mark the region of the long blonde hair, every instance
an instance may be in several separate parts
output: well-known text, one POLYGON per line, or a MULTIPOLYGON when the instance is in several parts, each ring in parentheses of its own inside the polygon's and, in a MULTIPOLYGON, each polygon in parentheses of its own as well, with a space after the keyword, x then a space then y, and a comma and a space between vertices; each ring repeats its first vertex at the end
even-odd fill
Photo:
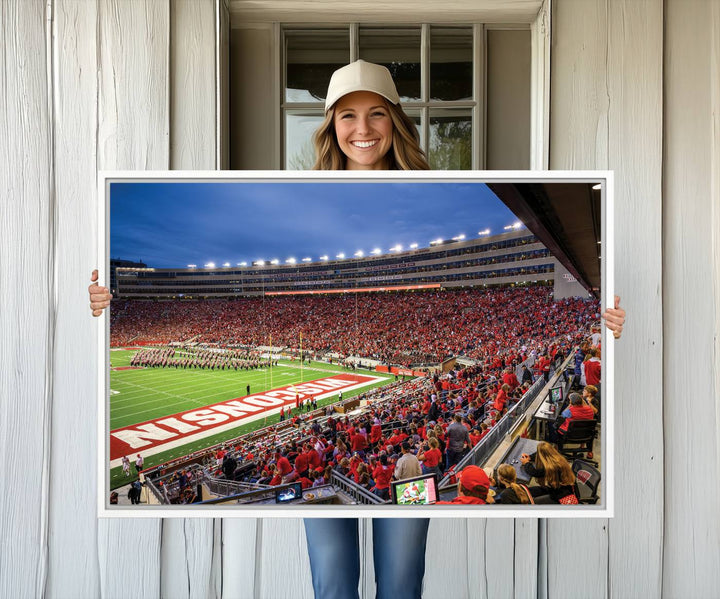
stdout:
POLYGON ((525 504, 529 503, 529 499, 526 490, 516 482, 516 471, 514 467, 508 464, 503 464, 498 467, 498 476, 505 485, 513 490, 520 503, 525 504))
MULTIPOLYGON (((419 144, 419 136, 414 123, 399 105, 384 101, 393 124, 392 141, 392 146, 387 155, 390 161, 389 170, 430 170, 424 153, 419 144)), ((337 141, 334 124, 335 106, 330 109, 326 113, 325 118, 313 135, 312 139, 315 150, 316 160, 312 170, 346 170, 346 157, 341 150, 337 141)))
POLYGON ((545 441, 538 444, 535 462, 536 467, 540 468, 544 468, 545 473, 543 477, 539 478, 539 482, 543 485, 556 489, 562 486, 575 484, 575 476, 569 463, 558 451, 555 447, 545 441))

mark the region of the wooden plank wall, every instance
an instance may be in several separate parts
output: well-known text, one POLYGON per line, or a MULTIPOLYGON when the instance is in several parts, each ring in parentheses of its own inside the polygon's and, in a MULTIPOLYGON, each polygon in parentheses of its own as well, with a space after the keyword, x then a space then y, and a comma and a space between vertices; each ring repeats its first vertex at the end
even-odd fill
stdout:
POLYGON ((547 523, 548 597, 577 597, 578 578, 567 575, 568 557, 592 556, 593 567, 583 570, 583 597, 658 597, 662 591, 660 570, 663 544, 663 408, 659 400, 663 395, 662 324, 662 107, 663 5, 661 0, 642 2, 632 0, 592 1, 553 0, 551 78, 550 169, 609 169, 615 171, 615 285, 624 307, 631 316, 624 337, 615 347, 616 516, 613 520, 576 522, 556 520, 547 523))
POLYGON ((720 11, 717 2, 667 2, 665 60, 665 175, 663 184, 664 276, 663 286, 665 354, 664 358, 665 522, 665 538, 663 558, 663 589, 667 596, 718 596, 720 553, 719 483, 717 474, 720 470, 720 354, 718 348, 720 325, 720 296, 718 292, 720 190, 718 186, 720 151, 720 77, 718 71, 720 52, 720 11), (701 480, 711 492, 683 500, 676 491, 682 488, 691 488, 701 480), (688 556, 695 556, 684 569, 676 567, 688 556))
MULTIPOLYGON (((218 95, 216 37, 228 27, 225 0, 166 0, 150 1, 10 0, 0 3, 2 42, 0 169, 0 449, 0 597, 14 597, 312 597, 302 521, 298 520, 96 520, 95 416, 96 322, 89 318, 85 288, 95 262, 97 202, 94 177, 97 169, 214 169, 224 154, 217 124, 225 103, 218 95)), ((720 458, 718 451, 720 366, 720 4, 701 0, 552 0, 550 168, 610 168, 616 172, 616 284, 631 318, 616 351, 616 517, 611 520, 433 520, 429 532, 425 597, 714 597, 720 585, 720 521, 717 517, 720 458)), ((374 593, 370 524, 364 520, 361 532, 366 559, 361 585, 366 597, 374 593)))

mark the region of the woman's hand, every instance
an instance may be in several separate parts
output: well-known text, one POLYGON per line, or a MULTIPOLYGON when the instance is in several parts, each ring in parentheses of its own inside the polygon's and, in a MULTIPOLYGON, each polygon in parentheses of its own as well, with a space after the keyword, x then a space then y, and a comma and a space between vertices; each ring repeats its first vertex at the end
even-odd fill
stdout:
POLYGON ((620 307, 620 296, 614 296, 614 308, 609 308, 602 314, 602 318, 605 320, 605 324, 608 329, 612 331, 615 339, 619 339, 621 336, 626 315, 625 310, 620 307))
POLYGON ((92 283, 88 288, 90 302, 90 306, 93 316, 98 317, 103 313, 103 310, 109 306, 112 296, 107 288, 99 286, 97 283, 98 277, 98 270, 96 269, 92 272, 91 279, 92 283))

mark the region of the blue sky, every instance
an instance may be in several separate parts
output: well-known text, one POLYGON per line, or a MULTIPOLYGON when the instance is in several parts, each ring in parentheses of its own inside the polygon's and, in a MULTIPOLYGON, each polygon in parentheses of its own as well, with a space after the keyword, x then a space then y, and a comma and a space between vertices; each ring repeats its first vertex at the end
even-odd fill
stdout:
POLYGON ((385 253, 398 243, 407 249, 412 242, 426 248, 436 237, 446 239, 462 234, 472 238, 487 227, 496 235, 517 219, 483 183, 426 183, 404 182, 387 183, 283 182, 127 182, 111 184, 110 209, 111 257, 131 260, 141 260, 150 266, 160 268, 184 267, 191 263, 201 267, 208 262, 237 264, 243 261, 264 260, 311 257, 315 261, 323 254, 333 259, 340 252, 349 257, 360 249, 367 255, 377 246, 385 253))

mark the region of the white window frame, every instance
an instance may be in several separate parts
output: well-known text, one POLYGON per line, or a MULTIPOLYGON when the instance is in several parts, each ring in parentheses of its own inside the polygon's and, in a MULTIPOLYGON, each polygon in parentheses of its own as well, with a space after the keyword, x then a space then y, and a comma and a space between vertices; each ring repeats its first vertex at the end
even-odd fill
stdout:
MULTIPOLYGON (((551 0, 541 0, 538 11, 519 17, 510 4, 505 7, 501 5, 468 7, 478 20, 491 15, 493 22, 515 22, 529 27, 531 32, 531 100, 530 170, 546 170, 549 165, 550 58, 551 0)), ((273 61, 276 74, 272 98, 275 117, 272 130, 267 132, 279 141, 273 145, 273 162, 276 169, 284 169, 285 159, 284 129, 284 64, 281 21, 289 28, 298 28, 308 26, 294 4, 292 10, 281 0, 264 0, 251 10, 243 3, 236 0, 229 0, 229 19, 234 27, 272 26, 274 47, 273 61)), ((484 43, 480 44, 474 41, 474 60, 483 60, 483 77, 476 77, 473 86, 474 97, 483 99, 473 108, 473 130, 485 133, 485 68, 484 43)), ((322 10, 323 18, 309 8, 304 17, 318 23, 321 17, 326 25, 348 25, 336 12, 352 12, 352 6, 346 5, 333 13, 328 6, 322 10)), ((485 164, 485 138, 478 143, 473 142, 473 169, 485 164)), ((444 25, 441 16, 424 4, 418 14, 426 22, 444 25)), ((351 43, 351 60, 358 57, 352 54, 356 44, 351 43)), ((387 19, 385 26, 395 24, 393 19, 387 19)), ((351 27, 350 35, 357 35, 357 27, 354 34, 351 27)), ((483 38, 486 33, 487 25, 483 29, 483 38)), ((219 147, 218 152, 222 153, 223 149, 219 147)))
MULTIPOLYGON (((432 109, 464 109, 470 113, 471 123, 471 170, 483 170, 485 166, 486 132, 486 64, 487 30, 530 29, 530 25, 488 25, 480 23, 424 23, 419 26, 420 33, 421 97, 419 101, 405 102, 403 106, 409 115, 420 114, 420 128, 421 146, 428 154, 429 150, 430 122, 430 114, 432 109), (472 100, 444 101, 434 101, 430 99, 430 45, 431 27, 464 27, 472 32, 472 57, 473 65, 472 100)), ((277 77, 280 84, 279 112, 280 132, 280 159, 279 168, 285 169, 286 161, 286 115, 293 110, 317 110, 319 103, 286 102, 285 91, 287 83, 285 67, 287 63, 285 33, 299 30, 316 31, 344 28, 349 28, 350 61, 357 60, 359 53, 359 33, 360 27, 383 29, 411 27, 418 28, 418 24, 378 24, 354 23, 350 24, 328 23, 319 25, 307 24, 289 24, 281 26, 278 44, 280 51, 280 70, 277 77)))

